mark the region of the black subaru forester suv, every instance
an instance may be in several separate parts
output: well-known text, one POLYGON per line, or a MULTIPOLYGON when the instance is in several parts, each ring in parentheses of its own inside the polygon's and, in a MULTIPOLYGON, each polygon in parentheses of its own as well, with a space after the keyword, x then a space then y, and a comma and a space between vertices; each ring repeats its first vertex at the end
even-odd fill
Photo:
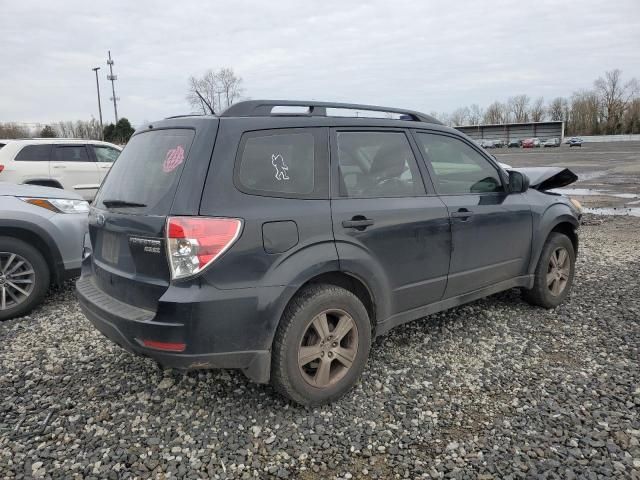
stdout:
POLYGON ((571 289, 578 242, 579 207, 567 198, 544 190, 574 182, 575 174, 563 168, 506 170, 466 136, 419 112, 360 105, 283 101, 249 101, 236 104, 219 116, 192 116, 169 118, 138 129, 114 165, 99 192, 90 213, 90 237, 76 291, 84 313, 101 333, 126 349, 177 369, 238 368, 255 382, 271 382, 281 393, 306 406, 333 401, 349 390, 364 370, 373 337, 403 323, 510 288, 521 288, 528 302, 548 308, 558 305, 571 289), (349 115, 368 111, 370 116, 349 115))

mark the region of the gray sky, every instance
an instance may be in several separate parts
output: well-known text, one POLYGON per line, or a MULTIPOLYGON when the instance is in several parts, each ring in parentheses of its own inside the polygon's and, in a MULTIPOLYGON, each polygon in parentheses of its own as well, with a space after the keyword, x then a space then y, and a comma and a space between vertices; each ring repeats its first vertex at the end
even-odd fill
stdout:
POLYGON ((4 20, 0 35, 0 121, 41 122, 98 117, 93 66, 100 66, 104 122, 113 121, 110 85, 106 80, 106 55, 109 48, 114 56, 119 115, 128 117, 133 124, 191 111, 185 99, 188 76, 229 65, 244 79, 245 95, 254 98, 311 99, 377 104, 440 112, 477 102, 483 107, 495 100, 522 93, 547 99, 591 86, 594 79, 613 67, 622 69, 624 78, 640 77, 640 0, 493 1, 466 0, 392 1, 386 0, 350 1, 171 1, 134 0, 105 2, 78 1, 50 2, 27 0, 0 0, 4 20))

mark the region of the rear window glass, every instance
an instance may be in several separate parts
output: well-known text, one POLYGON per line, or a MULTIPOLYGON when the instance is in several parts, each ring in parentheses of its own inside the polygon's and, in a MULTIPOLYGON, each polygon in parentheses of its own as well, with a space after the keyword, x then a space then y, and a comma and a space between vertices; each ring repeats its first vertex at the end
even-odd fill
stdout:
POLYGON ((89 162, 87 151, 84 145, 75 145, 71 146, 56 146, 54 149, 53 161, 68 162, 89 162))
POLYGON ((30 145, 26 146, 19 151, 15 158, 16 161, 49 161, 49 156, 51 148, 51 144, 43 144, 39 145, 30 145))
POLYGON ((248 190, 273 196, 284 195, 302 195, 311 194, 314 190, 315 157, 314 152, 314 135, 308 132, 292 133, 270 133, 253 134, 245 139, 241 148, 241 157, 238 175, 238 179, 241 186, 248 190))
POLYGON ((191 129, 167 129, 150 131, 134 135, 114 163, 97 195, 96 204, 102 208, 108 208, 104 203, 115 205, 119 203, 124 206, 112 207, 132 213, 165 214, 169 212, 177 186, 195 134, 191 129), (134 203, 142 206, 126 206, 122 202, 134 203))

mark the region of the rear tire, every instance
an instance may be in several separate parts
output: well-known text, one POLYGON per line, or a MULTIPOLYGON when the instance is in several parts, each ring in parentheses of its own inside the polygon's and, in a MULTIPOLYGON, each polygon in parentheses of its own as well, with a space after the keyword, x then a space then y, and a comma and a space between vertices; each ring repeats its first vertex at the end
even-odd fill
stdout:
POLYGON ((575 252, 571 240, 564 234, 552 232, 549 236, 544 246, 535 271, 533 288, 523 291, 523 298, 530 304, 547 308, 554 308, 564 301, 571 289, 575 272, 575 252))
POLYGON ((0 321, 19 316, 25 315, 41 302, 50 287, 50 272, 45 259, 33 246, 21 240, 11 237, 0 237, 0 321))
POLYGON ((319 405, 331 402, 341 397, 353 387, 364 369, 369 354, 371 342, 371 325, 367 311, 361 301, 351 292, 333 285, 320 284, 306 287, 294 297, 284 312, 273 343, 271 378, 272 385, 282 394, 295 402, 305 406, 319 405))

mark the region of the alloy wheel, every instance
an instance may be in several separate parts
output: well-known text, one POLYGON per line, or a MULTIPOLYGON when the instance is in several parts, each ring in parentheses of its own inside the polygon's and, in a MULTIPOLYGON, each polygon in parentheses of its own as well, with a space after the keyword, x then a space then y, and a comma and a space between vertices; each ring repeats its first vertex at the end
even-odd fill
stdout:
POLYGON ((27 300, 33 291, 35 283, 35 272, 33 267, 30 262, 20 255, 10 252, 0 252, 0 310, 6 310, 14 307, 22 303, 27 300))
POLYGON ((568 283, 571 267, 571 261, 568 251, 563 247, 557 247, 552 253, 549 260, 547 275, 547 286, 552 295, 559 296, 565 289, 568 283))
POLYGON ((324 311, 314 317, 308 325, 300 343, 298 351, 298 365, 303 378, 309 385, 319 388, 330 386, 341 380, 347 373, 355 360, 358 350, 358 335, 356 323, 350 315, 343 310, 334 309, 324 311))

